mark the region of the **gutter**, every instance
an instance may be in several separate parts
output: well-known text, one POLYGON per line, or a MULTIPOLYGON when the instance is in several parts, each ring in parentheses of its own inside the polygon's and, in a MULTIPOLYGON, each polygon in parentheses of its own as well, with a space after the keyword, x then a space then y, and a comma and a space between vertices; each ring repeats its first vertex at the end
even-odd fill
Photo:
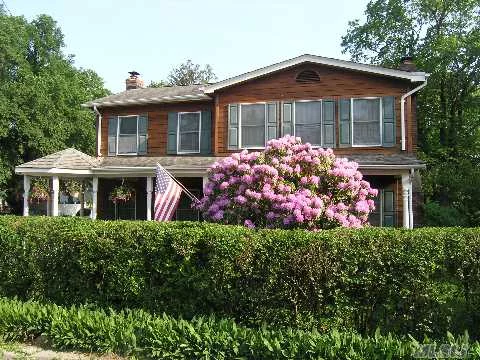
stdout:
POLYGON ((427 85, 428 75, 430 74, 425 74, 425 81, 420 85, 401 96, 401 102, 400 100, 401 110, 401 150, 404 151, 406 150, 406 135, 405 104, 406 98, 410 96, 416 92, 420 90, 427 85))
POLYGON ((400 165, 390 164, 392 165, 386 164, 363 164, 359 163, 359 169, 381 169, 398 170, 402 170, 421 169, 425 169, 427 165, 423 164, 418 164, 414 165, 410 164, 400 165))
POLYGON ((98 120, 97 137, 97 156, 101 156, 101 132, 102 116, 100 112, 98 110, 96 105, 94 103, 93 108, 93 110, 97 116, 98 120))

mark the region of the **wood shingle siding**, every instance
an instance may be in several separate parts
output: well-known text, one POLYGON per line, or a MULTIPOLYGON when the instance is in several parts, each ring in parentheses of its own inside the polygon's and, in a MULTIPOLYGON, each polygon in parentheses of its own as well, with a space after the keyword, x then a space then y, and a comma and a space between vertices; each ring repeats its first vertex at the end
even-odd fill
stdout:
MULTIPOLYGON (((374 97, 395 96, 395 128, 396 139, 395 144, 392 148, 374 147, 354 148, 360 153, 374 152, 393 153, 400 151, 401 132, 400 111, 400 97, 414 86, 411 82, 357 72, 318 65, 301 65, 272 74, 267 77, 256 79, 221 90, 216 93, 218 100, 217 110, 221 112, 215 117, 220 120, 216 126, 217 131, 215 141, 217 145, 215 149, 217 155, 226 154, 230 152, 227 145, 228 127, 228 105, 234 103, 243 103, 300 100, 331 99, 335 100, 336 128, 336 148, 338 145, 340 132, 338 117, 339 113, 338 100, 356 97, 374 97), (320 77, 320 82, 310 83, 298 83, 295 78, 299 72, 309 69, 316 71, 320 77)), ((407 152, 412 152, 412 131, 415 126, 410 109, 411 104, 408 100, 406 104, 407 132, 407 152)), ((346 150, 336 149, 339 154, 352 152, 349 146, 346 150)))
POLYGON ((148 147, 147 156, 163 156, 167 154, 167 131, 168 113, 173 112, 206 111, 204 110, 213 111, 213 101, 211 102, 201 102, 166 104, 157 104, 129 107, 110 107, 101 109, 102 115, 101 152, 102 156, 107 156, 108 126, 108 120, 110 116, 134 115, 141 114, 148 114, 148 139, 147 143, 148 147))
MULTIPOLYGON (((416 85, 406 80, 402 80, 321 65, 309 64, 302 64, 267 76, 219 90, 213 94, 211 101, 184 102, 135 106, 126 106, 108 107, 101 109, 103 119, 101 152, 102 156, 107 156, 107 144, 108 120, 110 116, 141 114, 148 114, 148 147, 147 156, 162 156, 167 154, 167 120, 169 112, 197 111, 212 111, 212 155, 219 156, 226 155, 237 150, 228 148, 228 114, 229 104, 264 102, 278 104, 276 117, 278 122, 277 135, 281 130, 282 102, 300 100, 316 100, 320 99, 333 101, 335 113, 334 131, 335 135, 335 152, 340 155, 354 152, 359 154, 374 153, 393 154, 401 152, 400 97, 416 85), (339 100, 360 97, 389 97, 394 96, 395 132, 395 144, 390 147, 355 147, 353 152, 350 144, 340 144, 340 113, 339 100), (319 74, 320 82, 302 83, 296 81, 297 74, 305 70, 313 70, 319 74)), ((405 105, 406 125, 406 139, 407 153, 413 153, 416 149, 416 141, 415 100, 408 97, 405 105)))

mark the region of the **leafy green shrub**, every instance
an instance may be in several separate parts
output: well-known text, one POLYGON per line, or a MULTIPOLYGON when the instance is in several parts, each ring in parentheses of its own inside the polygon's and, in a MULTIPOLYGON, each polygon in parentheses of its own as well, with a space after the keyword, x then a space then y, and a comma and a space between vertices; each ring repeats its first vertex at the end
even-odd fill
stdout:
POLYGON ((424 224, 427 226, 445 227, 452 226, 464 226, 466 222, 464 216, 456 209, 452 207, 448 207, 442 206, 435 202, 427 202, 424 206, 424 224))
POLYGON ((332 328, 353 329, 371 335, 377 327, 402 334, 441 336, 448 330, 457 335, 467 329, 474 338, 479 338, 480 272, 480 230, 460 228, 425 228, 413 230, 376 228, 367 228, 359 230, 341 229, 317 232, 278 230, 253 231, 244 227, 182 222, 163 223, 118 221, 114 222, 69 218, 44 218, 0 217, 0 296, 49 301, 62 305, 91 303, 101 307, 126 308, 139 308, 155 313, 166 313, 188 319, 200 314, 232 318, 242 324, 258 326, 265 322, 272 325, 308 329, 314 326, 324 332, 332 328))
MULTIPOLYGON (((112 352, 123 355, 133 355, 141 358, 208 359, 384 359, 411 359, 419 348, 419 343, 413 337, 398 337, 390 334, 382 336, 378 330, 372 337, 364 337, 354 332, 338 332, 336 329, 322 335, 316 331, 306 331, 289 329, 281 330, 273 330, 265 328, 253 329, 243 327, 230 320, 218 320, 213 317, 197 317, 190 321, 178 320, 166 315, 155 317, 141 310, 109 311, 90 309, 83 306, 64 308, 53 305, 42 305, 36 302, 22 302, 15 300, 0 298, 0 335, 9 340, 29 340, 42 334, 48 344, 55 348, 100 352, 112 352)), ((467 335, 456 338, 450 335, 443 341, 448 344, 468 348, 469 358, 480 358, 480 343, 470 342, 467 335)), ((437 344, 426 339, 424 343, 437 344)))

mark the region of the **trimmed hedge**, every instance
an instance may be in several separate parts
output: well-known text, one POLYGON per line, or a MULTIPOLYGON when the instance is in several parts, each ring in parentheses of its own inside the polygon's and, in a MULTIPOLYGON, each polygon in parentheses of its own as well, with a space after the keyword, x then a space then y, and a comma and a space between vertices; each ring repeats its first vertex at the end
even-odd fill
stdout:
MULTIPOLYGON (((55 305, 42 305, 36 302, 24 302, 0 298, 0 335, 9 340, 31 340, 41 335, 46 343, 54 348, 79 350, 91 352, 111 352, 123 355, 133 355, 140 358, 173 359, 367 359, 410 359, 418 357, 419 344, 413 337, 396 337, 389 334, 383 337, 378 330, 373 337, 365 337, 353 332, 340 332, 333 330, 323 335, 316 331, 253 329, 237 326, 232 320, 217 320, 213 317, 206 318, 202 317, 195 318, 190 321, 178 320, 166 315, 155 317, 141 310, 115 312, 90 309, 82 306, 78 307, 63 308, 55 305)), ((480 358, 480 343, 470 342, 467 335, 455 338, 450 334, 443 342, 452 346, 458 351, 464 351, 469 359, 480 358)), ((429 343, 438 351, 443 348, 427 339, 423 343, 429 343)))
POLYGON ((164 312, 189 319, 196 315, 210 315, 232 318, 244 325, 259 325, 263 323, 308 329, 314 326, 324 332, 332 328, 355 329, 362 333, 373 333, 377 327, 400 334, 443 336, 447 330, 457 334, 467 329, 474 338, 479 338, 480 304, 480 229, 450 228, 428 228, 413 230, 370 228, 359 230, 341 229, 317 232, 272 230, 254 231, 241 227, 182 222, 163 223, 118 221, 112 222, 70 218, 0 217, 0 295, 53 302, 62 305, 92 303, 100 307, 139 308, 155 313, 164 312))

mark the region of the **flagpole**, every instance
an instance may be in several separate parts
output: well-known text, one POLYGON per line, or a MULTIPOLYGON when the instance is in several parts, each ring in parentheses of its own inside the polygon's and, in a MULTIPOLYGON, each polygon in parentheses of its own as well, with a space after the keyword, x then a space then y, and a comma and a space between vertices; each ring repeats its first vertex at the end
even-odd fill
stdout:
POLYGON ((168 174, 170 178, 178 184, 185 192, 189 198, 193 201, 200 201, 182 184, 168 171, 162 166, 160 164, 156 164, 159 166, 168 174))

